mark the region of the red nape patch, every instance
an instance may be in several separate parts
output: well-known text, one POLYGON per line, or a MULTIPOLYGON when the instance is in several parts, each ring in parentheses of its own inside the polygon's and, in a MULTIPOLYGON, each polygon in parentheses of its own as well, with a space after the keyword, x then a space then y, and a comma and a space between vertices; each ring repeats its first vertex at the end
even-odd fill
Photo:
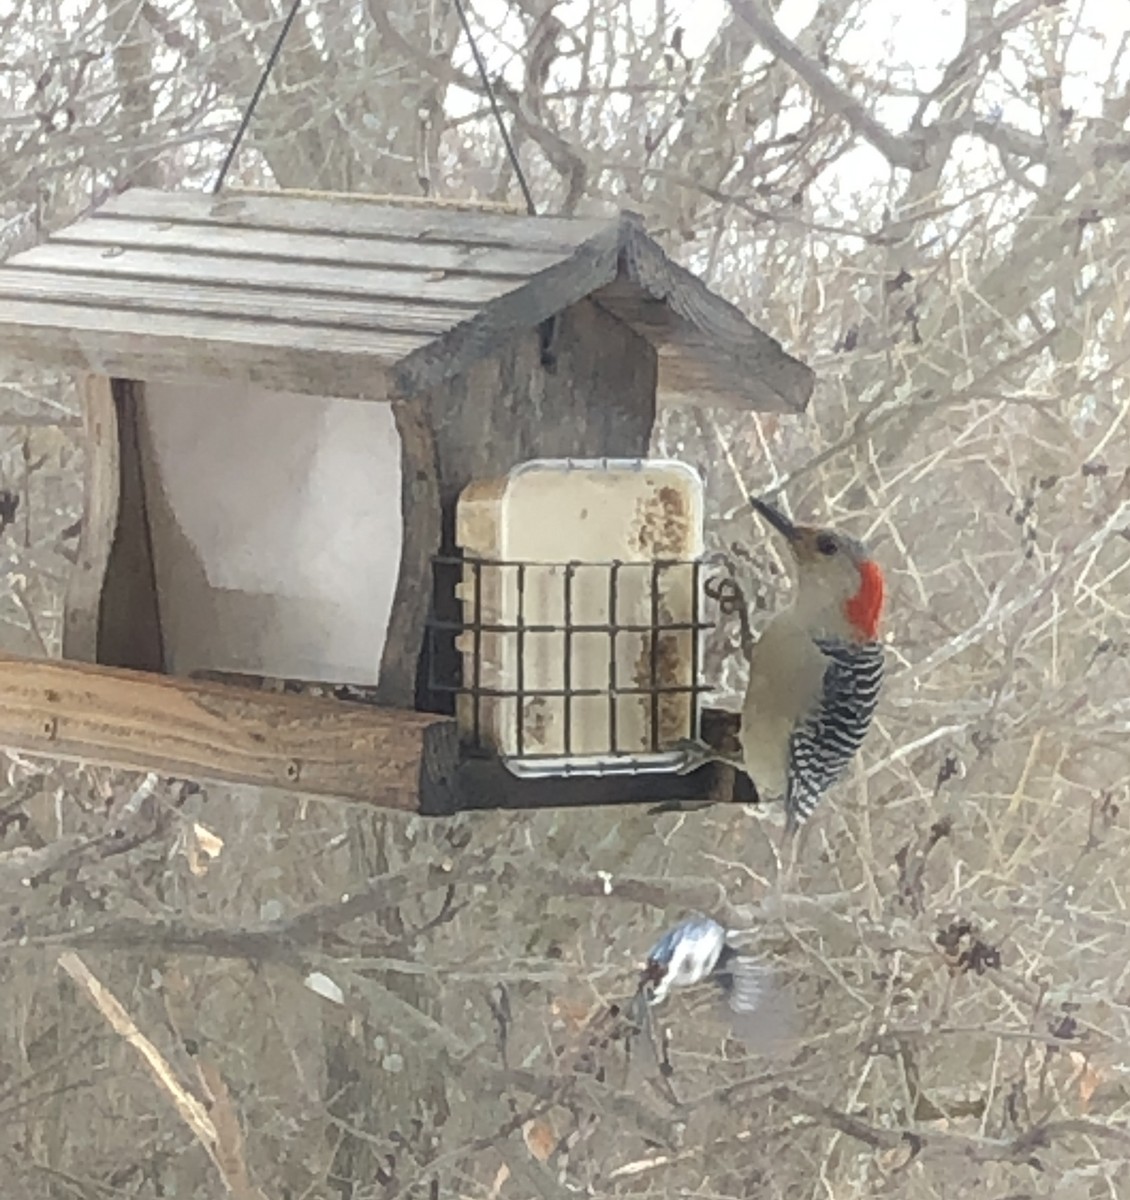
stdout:
POLYGON ((885 586, 883 576, 880 569, 874 562, 865 561, 859 565, 860 583, 859 591, 845 604, 845 612, 849 621, 864 639, 873 641, 877 638, 879 622, 882 614, 885 596, 885 586))

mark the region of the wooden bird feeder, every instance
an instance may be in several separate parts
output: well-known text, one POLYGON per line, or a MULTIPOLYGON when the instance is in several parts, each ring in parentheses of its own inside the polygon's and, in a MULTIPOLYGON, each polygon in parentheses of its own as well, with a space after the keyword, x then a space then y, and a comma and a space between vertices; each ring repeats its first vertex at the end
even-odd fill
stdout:
POLYGON ((802 411, 814 386, 811 371, 665 254, 632 213, 610 220, 529 217, 494 208, 294 193, 173 194, 132 189, 0 267, 0 350, 13 358, 79 373, 86 379, 87 497, 78 561, 66 596, 62 660, 0 659, 0 744, 37 753, 186 778, 274 787, 429 814, 495 806, 523 807, 704 797, 713 774, 521 779, 461 743, 451 698, 436 688, 427 621, 459 604, 433 564, 456 556, 456 504, 471 482, 499 479, 530 459, 639 460, 647 455, 658 404, 686 402, 792 414, 802 411))

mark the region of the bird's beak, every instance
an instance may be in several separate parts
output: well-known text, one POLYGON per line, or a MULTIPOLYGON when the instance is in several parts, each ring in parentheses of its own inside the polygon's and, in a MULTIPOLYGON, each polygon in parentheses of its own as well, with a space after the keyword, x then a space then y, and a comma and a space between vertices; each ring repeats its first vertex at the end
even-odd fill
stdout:
POLYGON ((797 526, 773 506, 755 497, 750 497, 751 506, 761 516, 792 545, 800 541, 801 531, 797 526))

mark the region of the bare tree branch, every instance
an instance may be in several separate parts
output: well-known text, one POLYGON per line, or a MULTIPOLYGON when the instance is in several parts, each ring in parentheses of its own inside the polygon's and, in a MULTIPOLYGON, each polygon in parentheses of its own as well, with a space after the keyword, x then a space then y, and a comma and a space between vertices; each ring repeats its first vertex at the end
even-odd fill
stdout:
POLYGON ((763 0, 730 0, 731 6, 752 29, 768 51, 791 68, 801 79, 828 111, 843 118, 853 130, 883 154, 893 166, 910 171, 923 170, 928 162, 928 142, 924 135, 900 137, 888 130, 867 111, 863 104, 833 81, 819 65, 803 53, 777 26, 763 0))

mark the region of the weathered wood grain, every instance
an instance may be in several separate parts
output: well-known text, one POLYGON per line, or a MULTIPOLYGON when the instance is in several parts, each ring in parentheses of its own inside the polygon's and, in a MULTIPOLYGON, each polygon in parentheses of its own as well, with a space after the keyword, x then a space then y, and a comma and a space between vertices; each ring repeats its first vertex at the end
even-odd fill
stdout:
POLYGON ((24 752, 198 780, 271 787, 409 811, 452 809, 453 801, 443 793, 457 770, 457 738, 452 720, 411 712, 266 692, 73 663, 29 660, 0 655, 0 743, 24 752))
POLYGON ((434 337, 474 314, 476 305, 424 303, 359 296, 304 294, 299 306, 292 295, 244 285, 241 279, 208 283, 95 276, 36 269, 11 268, 0 272, 0 297, 150 312, 188 312, 237 320, 254 319, 307 327, 367 329, 434 337))
POLYGON ((378 696, 383 703, 414 707, 418 696, 418 676, 428 617, 433 609, 431 559, 441 550, 443 521, 435 435, 428 419, 427 407, 420 401, 404 401, 394 405, 394 415, 401 445, 401 490, 402 544, 395 591, 379 672, 378 696))
POLYGON ((619 230, 614 225, 576 249, 572 255, 552 270, 541 272, 523 285, 501 296, 455 329, 408 355, 396 372, 404 393, 409 395, 431 391, 468 371, 471 367, 497 353, 505 352, 518 336, 569 310, 599 287, 616 278, 619 248, 619 230))
MULTIPOLYGON (((655 418, 656 353, 649 343, 624 324, 610 321, 592 304, 584 301, 569 308, 556 320, 548 348, 533 329, 500 338, 482 358, 472 357, 465 370, 451 376, 439 361, 433 386, 429 389, 431 422, 434 430, 442 502, 449 507, 470 480, 496 478, 526 459, 544 457, 645 457, 655 418)), ((423 371, 415 386, 432 383, 432 372, 423 371)))
MULTIPOLYGON (((376 205, 412 208, 425 208, 437 211, 516 215, 527 214, 527 207, 509 201, 467 197, 394 193, 350 192, 305 188, 286 188, 286 194, 304 199, 345 201, 362 205, 376 205)), ((243 196, 277 197, 280 189, 243 186, 225 189, 225 196, 234 193, 243 196)))
POLYGON ((134 378, 174 380, 188 376, 246 380, 282 390, 354 397, 421 397, 587 297, 649 341, 659 356, 659 390, 668 399, 790 413, 804 410, 813 389, 813 373, 648 238, 640 218, 628 212, 613 220, 578 220, 388 204, 351 197, 246 194, 206 195, 131 191, 110 199, 103 208, 0 267, 0 347, 19 359, 134 378))
POLYGON ((165 220, 207 221, 243 227, 330 233, 356 237, 374 236, 453 244, 465 243, 568 252, 606 226, 616 218, 577 219, 547 216, 533 219, 508 213, 453 211, 446 206, 408 204, 390 205, 375 197, 348 195, 319 195, 231 191, 215 197, 193 192, 170 193, 149 189, 132 189, 111 198, 94 215, 99 218, 132 217, 165 220))
POLYGON ((779 343, 749 322, 736 307, 710 291, 698 277, 670 260, 643 230, 639 217, 626 213, 619 222, 581 244, 568 258, 491 302, 470 319, 409 355, 396 371, 405 394, 432 389, 509 344, 518 334, 589 298, 652 344, 659 356, 658 388, 672 399, 712 405, 741 406, 774 412, 801 412, 815 387, 812 369, 787 355, 779 343))
POLYGON ((657 346, 660 356, 660 388, 666 399, 746 407, 769 412, 797 413, 804 410, 816 384, 813 371, 784 352, 779 342, 750 323, 737 308, 710 291, 698 277, 671 262, 631 219, 624 222, 620 271, 615 280, 593 292, 592 299, 611 314, 626 322, 657 346))
POLYGON ((813 370, 786 354, 778 341, 753 325, 737 307, 710 290, 698 276, 673 262, 647 234, 641 217, 625 212, 620 228, 620 268, 616 282, 596 294, 593 299, 661 346, 661 388, 693 399, 705 391, 719 401, 747 405, 762 411, 799 412, 805 408, 816 384, 813 370), (659 310, 665 314, 657 327, 651 321, 659 310))
POLYGON ((350 264, 357 267, 381 267, 412 271, 449 271, 519 281, 560 261, 561 251, 495 246, 463 242, 440 243, 383 237, 237 227, 197 222, 161 222, 89 218, 59 232, 51 243, 208 254, 223 257, 255 257, 280 263, 350 264))
POLYGON ((145 385, 126 380, 113 380, 112 389, 118 444, 118 501, 111 545, 105 568, 99 608, 96 657, 88 660, 111 666, 158 672, 165 670, 165 662, 142 442, 144 434, 141 412, 145 385))
POLYGON ((118 521, 120 493, 120 456, 118 418, 110 378, 93 374, 85 379, 83 387, 85 445, 84 480, 84 507, 77 559, 69 579, 64 601, 62 652, 64 658, 92 663, 97 661, 99 618, 104 583, 118 521))
POLYGON ((20 359, 62 369, 153 381, 182 382, 186 379, 229 379, 283 391, 363 399, 388 400, 392 386, 391 364, 427 339, 407 335, 315 328, 259 321, 78 306, 6 299, 0 310, 0 345, 20 359))
POLYGON ((481 307, 515 287, 515 278, 419 270, 357 266, 347 260, 329 265, 278 259, 242 258, 234 255, 178 253, 165 250, 115 248, 111 251, 53 240, 19 255, 13 266, 23 270, 43 269, 85 276, 151 280, 181 280, 192 283, 229 284, 233 282, 272 290, 277 294, 290 294, 295 301, 294 316, 301 317, 301 301, 306 294, 394 299, 410 303, 425 302, 453 303, 481 307))

